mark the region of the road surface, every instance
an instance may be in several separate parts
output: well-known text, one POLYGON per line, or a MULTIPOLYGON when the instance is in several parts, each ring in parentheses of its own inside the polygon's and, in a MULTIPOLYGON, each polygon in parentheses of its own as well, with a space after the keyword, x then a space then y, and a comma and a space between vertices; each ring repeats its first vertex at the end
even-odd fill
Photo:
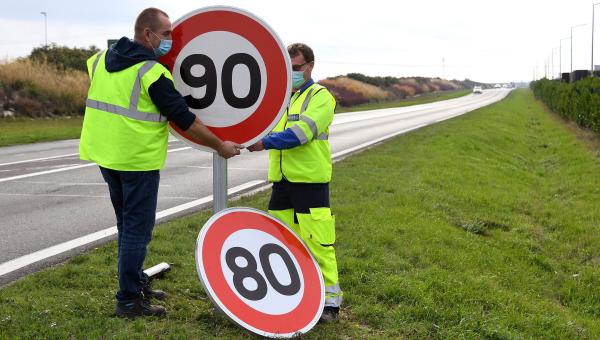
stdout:
MULTIPOLYGON (((71 256, 115 238, 115 219, 106 186, 96 165, 78 159, 78 140, 62 141, 0 148, 0 286, 31 272, 62 261, 71 256)), ((500 100, 508 94, 509 90, 486 90, 478 95, 472 94, 456 99, 414 106, 339 114, 335 116, 330 132, 330 142, 334 158, 338 158, 393 136, 457 116, 500 100)), ((159 189, 157 216, 160 222, 210 206, 212 190, 212 154, 196 150, 171 137, 169 144, 166 166, 161 172, 161 183, 159 189)), ((234 194, 265 185, 267 174, 267 152, 253 153, 243 151, 241 155, 228 161, 228 187, 234 194)))

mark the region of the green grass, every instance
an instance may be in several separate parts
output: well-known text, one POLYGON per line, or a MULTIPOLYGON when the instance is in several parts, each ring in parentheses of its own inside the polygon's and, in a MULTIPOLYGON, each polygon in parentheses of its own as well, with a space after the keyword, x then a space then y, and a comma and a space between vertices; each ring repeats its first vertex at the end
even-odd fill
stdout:
POLYGON ((0 147, 21 144, 79 138, 80 136, 83 117, 75 117, 71 118, 43 119, 0 119, 0 147))
MULTIPOLYGON (((335 164, 331 203, 337 218, 337 245, 341 284, 346 294, 339 324, 317 325, 306 338, 442 338, 447 339, 600 338, 600 154, 593 153, 534 99, 528 90, 513 91, 506 100, 457 118, 411 132, 335 164)), ((157 227, 147 261, 150 265, 164 260, 172 263, 172 271, 154 285, 172 293, 166 304, 169 312, 167 319, 120 320, 112 315, 114 291, 117 285, 115 242, 74 258, 64 265, 38 272, 0 290, 0 338, 109 338, 248 338, 248 334, 214 311, 196 276, 193 254, 196 236, 211 213, 204 212, 157 227)), ((232 205, 266 208, 268 192, 232 202, 232 205)))
POLYGON ((368 103, 350 107, 344 107, 338 106, 336 109, 336 113, 350 112, 380 109, 400 107, 423 104, 439 101, 457 98, 470 94, 472 90, 458 90, 454 91, 446 91, 424 94, 418 97, 413 97, 396 101, 368 103))

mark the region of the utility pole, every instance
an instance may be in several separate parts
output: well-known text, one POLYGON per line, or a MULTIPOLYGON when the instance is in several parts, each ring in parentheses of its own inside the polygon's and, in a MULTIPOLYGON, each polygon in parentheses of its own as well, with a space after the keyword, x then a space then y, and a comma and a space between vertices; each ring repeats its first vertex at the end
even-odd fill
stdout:
POLYGON ((569 37, 561 39, 560 38, 559 45, 559 69, 560 77, 562 80, 562 41, 565 40, 572 39, 569 37))
POLYGON ((45 34, 45 45, 47 48, 48 43, 47 36, 47 12, 43 11, 44 12, 40 12, 44 17, 45 34))
POLYGON ((443 74, 442 79, 445 79, 445 59, 446 58, 442 57, 442 68, 443 74))
POLYGON ((579 24, 581 25, 571 26, 570 32, 571 30, 571 37, 570 35, 571 43, 571 57, 570 55, 571 63, 571 74, 573 71, 573 38, 573 28, 581 27, 587 25, 585 24, 579 24))
POLYGON ((591 51, 591 75, 593 78, 594 74, 594 28, 595 10, 595 6, 600 4, 600 3, 595 3, 597 4, 593 4, 592 25, 592 32, 591 51))

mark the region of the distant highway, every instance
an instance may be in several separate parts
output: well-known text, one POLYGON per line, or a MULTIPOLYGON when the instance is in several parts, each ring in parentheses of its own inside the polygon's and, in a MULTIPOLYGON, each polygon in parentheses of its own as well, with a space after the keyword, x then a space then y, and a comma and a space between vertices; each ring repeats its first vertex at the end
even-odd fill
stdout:
MULTIPOLYGON (((68 257, 115 238, 115 219, 106 186, 96 165, 78 159, 78 139, 55 142, 0 148, 0 286, 33 271, 61 261, 68 257)), ((330 133, 332 152, 337 158, 391 137, 457 116, 503 99, 511 91, 500 88, 445 101, 408 107, 336 114, 330 133)), ((162 221, 205 208, 211 204, 212 184, 212 155, 188 147, 183 143, 171 138, 168 149, 167 163, 161 174, 158 203, 158 219, 162 221)), ((266 184, 267 170, 267 153, 250 153, 243 150, 242 155, 235 157, 228 162, 230 191, 240 193, 266 184)))

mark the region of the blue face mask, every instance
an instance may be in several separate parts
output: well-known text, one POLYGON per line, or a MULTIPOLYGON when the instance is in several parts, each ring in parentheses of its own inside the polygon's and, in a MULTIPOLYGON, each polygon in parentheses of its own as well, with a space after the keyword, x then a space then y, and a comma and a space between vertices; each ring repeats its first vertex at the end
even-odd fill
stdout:
POLYGON ((298 88, 303 85, 305 81, 304 76, 304 72, 302 71, 292 71, 292 87, 294 88, 298 88))
MULTIPOLYGON (((155 55, 159 57, 164 55, 168 53, 171 49, 172 45, 172 40, 162 39, 161 38, 159 46, 153 50, 155 55)), ((153 32, 152 32, 156 37, 160 39, 160 37, 153 32)))

